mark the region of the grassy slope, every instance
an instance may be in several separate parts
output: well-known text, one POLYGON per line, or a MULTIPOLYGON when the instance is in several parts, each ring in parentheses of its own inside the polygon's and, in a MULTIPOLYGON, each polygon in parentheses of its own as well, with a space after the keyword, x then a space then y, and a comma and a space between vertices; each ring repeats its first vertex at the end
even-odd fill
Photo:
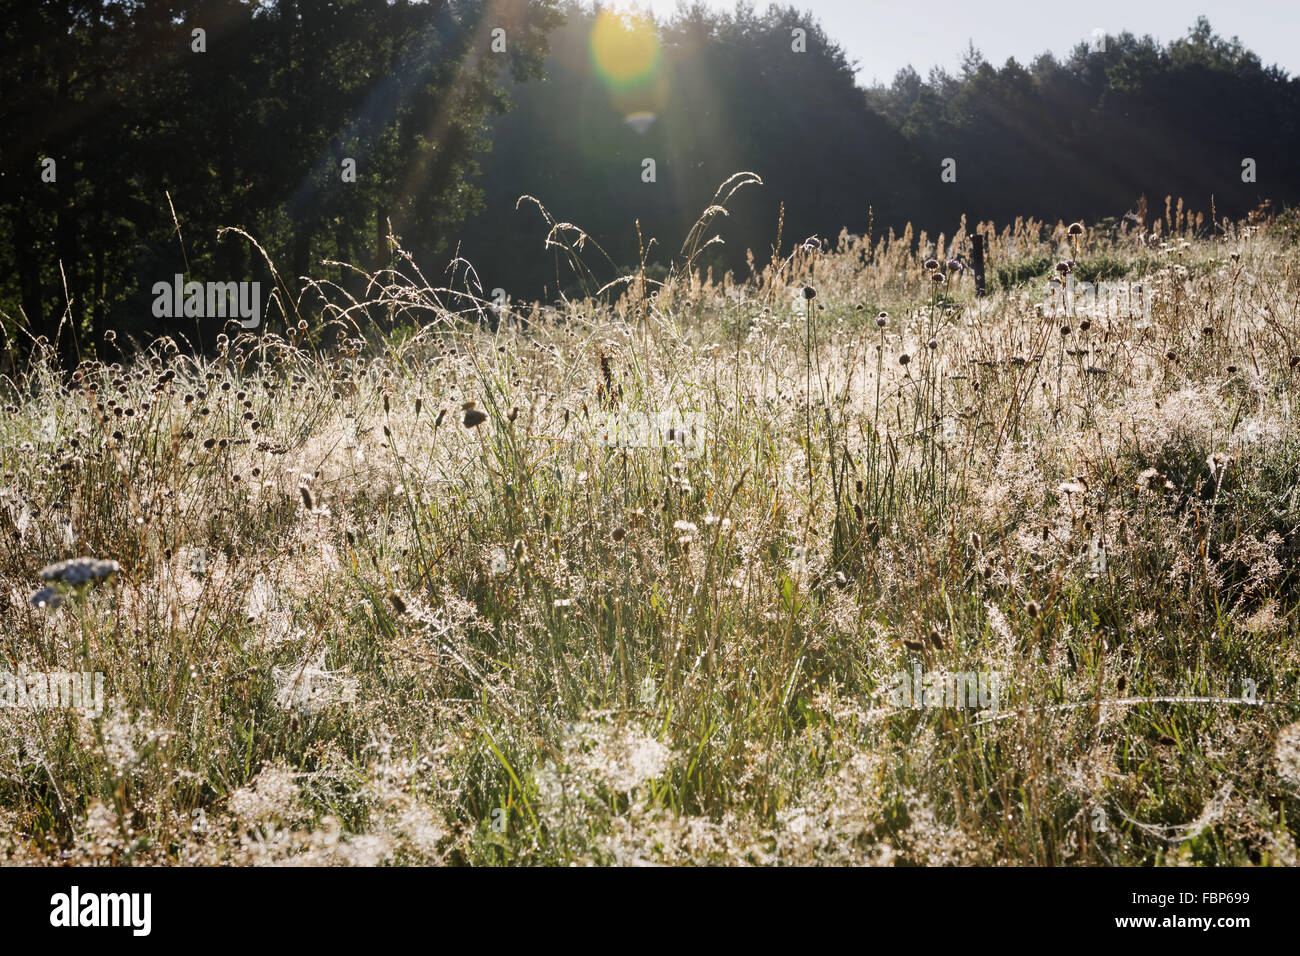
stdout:
POLYGON ((1063 232, 1025 224, 991 243, 1010 285, 977 305, 967 277, 934 292, 911 240, 802 254, 743 285, 679 280, 656 297, 533 317, 528 332, 488 333, 449 321, 446 295, 398 283, 382 293, 388 309, 438 320, 420 331, 322 356, 300 335, 231 341, 211 364, 159 347, 128 369, 88 367, 68 390, 40 361, 6 387, 0 490, 0 592, 7 602, 0 651, 13 669, 103 671, 110 700, 99 720, 59 711, 0 710, 0 860, 133 862, 467 862, 1295 863, 1300 764, 1296 599, 1299 432, 1291 409, 1300 289, 1293 249, 1275 228, 1165 247, 1092 237, 1074 252, 1063 232), (1070 254, 1082 273, 1141 275, 1156 292, 1152 313, 1042 319, 1043 264, 1070 254), (885 693, 899 670, 996 674, 1000 709, 894 708, 885 693), (687 408, 701 413, 702 454, 608 446, 599 425, 606 406, 625 416, 687 408), (49 612, 26 604, 44 563, 84 553, 119 559, 123 574, 49 612), (1252 687, 1261 704, 1151 701, 1147 697, 1239 698, 1252 687), (789 290, 814 287, 810 323, 789 290), (460 404, 472 400, 487 421, 467 429, 460 404))

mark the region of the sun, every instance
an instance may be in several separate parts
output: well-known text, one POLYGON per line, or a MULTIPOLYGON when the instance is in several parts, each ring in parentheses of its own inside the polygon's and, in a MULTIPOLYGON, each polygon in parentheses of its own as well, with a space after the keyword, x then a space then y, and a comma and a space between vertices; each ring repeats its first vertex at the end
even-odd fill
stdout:
POLYGON ((607 9, 598 14, 591 33, 590 45, 593 65, 612 90, 626 90, 643 85, 655 77, 660 61, 661 51, 656 31, 652 22, 635 14, 623 14, 607 9))

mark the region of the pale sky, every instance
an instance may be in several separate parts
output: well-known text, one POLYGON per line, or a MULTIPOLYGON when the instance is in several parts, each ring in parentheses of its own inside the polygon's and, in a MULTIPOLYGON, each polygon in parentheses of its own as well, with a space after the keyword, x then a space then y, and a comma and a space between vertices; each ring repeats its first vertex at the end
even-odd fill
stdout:
MULTIPOLYGON (((1127 30, 1138 36, 1150 34, 1162 43, 1184 36, 1199 14, 1207 15, 1216 33, 1229 39, 1236 36, 1267 65, 1277 64, 1293 76, 1300 75, 1300 1, 1287 0, 1093 0, 1079 4, 1068 2, 1031 3, 1027 0, 971 0, 942 4, 872 0, 789 0, 798 9, 810 11, 857 65, 859 82, 866 86, 877 80, 889 84, 897 70, 910 63, 923 76, 936 64, 954 73, 970 40, 997 67, 1013 56, 1026 67, 1036 55, 1048 49, 1062 59, 1078 42, 1088 42, 1096 27, 1114 35, 1127 30)), ((639 0, 659 17, 673 13, 678 0, 639 0)), ((733 10, 733 0, 702 0, 711 8, 733 10)), ((607 6, 631 6, 631 0, 607 0, 607 6)), ((754 7, 765 10, 768 0, 755 0, 754 7)))

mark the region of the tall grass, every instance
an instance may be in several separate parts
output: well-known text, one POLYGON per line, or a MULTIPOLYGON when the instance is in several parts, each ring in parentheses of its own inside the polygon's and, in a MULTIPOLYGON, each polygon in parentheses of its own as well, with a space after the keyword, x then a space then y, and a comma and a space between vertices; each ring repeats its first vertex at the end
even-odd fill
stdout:
POLYGON ((1155 290, 1152 312, 1052 315, 1050 264, 1074 254, 1062 225, 981 226, 1003 286, 981 301, 960 274, 936 293, 922 262, 964 251, 964 240, 911 234, 779 248, 743 282, 694 269, 705 229, 688 236, 681 265, 661 283, 639 273, 605 285, 582 258, 588 238, 546 213, 557 253, 588 282, 590 298, 494 311, 463 266, 455 283, 435 288, 407 259, 369 279, 365 300, 318 281, 274 330, 222 339, 214 357, 196 358, 163 338, 126 365, 83 364, 69 379, 41 352, 1 385, 0 578, 9 606, 0 648, 11 670, 105 673, 108 705, 99 718, 58 709, 0 708, 0 847, 11 862, 224 863, 1297 863, 1300 674, 1296 625, 1300 443, 1292 408, 1300 287, 1293 239, 1261 222, 1205 237, 1090 236, 1078 264, 1109 282, 1139 276, 1155 290), (897 673, 996 673, 999 709, 892 705, 897 673), (81 553, 120 560, 122 573, 50 610, 28 603, 42 565, 81 553), (701 434, 611 435, 609 424, 696 412, 701 434), (398 329, 379 336, 366 319, 377 314, 398 329))

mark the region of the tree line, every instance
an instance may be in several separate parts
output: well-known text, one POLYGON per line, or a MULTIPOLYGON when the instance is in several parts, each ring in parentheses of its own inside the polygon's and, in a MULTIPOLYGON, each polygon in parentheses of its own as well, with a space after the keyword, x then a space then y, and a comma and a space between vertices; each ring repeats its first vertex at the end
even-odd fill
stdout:
MULTIPOLYGON (((2 3, 0 13, 0 316, 11 344, 42 334, 74 357, 99 350, 109 329, 140 336, 179 330, 151 315, 152 286, 173 278, 273 281, 260 253, 234 226, 258 242, 296 293, 296 276, 313 275, 356 286, 359 276, 326 260, 377 270, 391 262, 390 228, 427 275, 438 277, 457 254, 470 261, 486 295, 499 288, 518 301, 579 290, 580 278, 544 242, 549 227, 536 203, 587 232, 593 279, 611 279, 645 260, 662 270, 722 181, 738 170, 754 171, 764 183, 739 192, 712 228, 726 243, 708 248, 702 263, 739 272, 806 237, 918 227, 952 232, 963 213, 972 220, 1138 217, 1143 196, 1157 209, 1169 194, 1208 216, 1240 216, 1266 199, 1290 205, 1300 190, 1300 82, 1199 20, 1167 45, 1125 33, 1079 44, 1068 57, 991 65, 972 46, 957 72, 902 70, 889 85, 861 88, 843 48, 810 14, 789 6, 686 7, 650 27, 586 3, 551 0, 320 0, 2 3)), ((202 340, 218 327, 194 322, 184 332, 202 340)))

